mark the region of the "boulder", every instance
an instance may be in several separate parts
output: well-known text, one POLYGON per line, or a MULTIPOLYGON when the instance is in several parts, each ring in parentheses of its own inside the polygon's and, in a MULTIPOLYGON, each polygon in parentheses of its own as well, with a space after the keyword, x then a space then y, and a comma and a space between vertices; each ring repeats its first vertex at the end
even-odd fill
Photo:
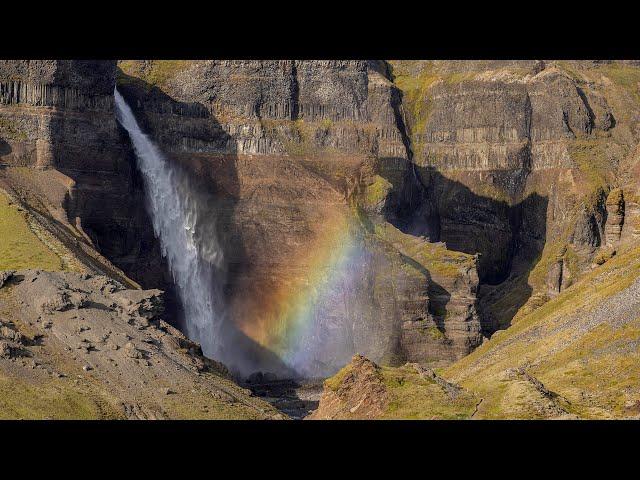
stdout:
POLYGON ((1 271, 0 274, 0 288, 12 277, 15 272, 14 270, 8 270, 6 271, 1 271))
POLYGON ((134 290, 128 289, 113 293, 113 297, 117 308, 123 316, 130 317, 141 317, 148 320, 153 320, 158 318, 164 310, 162 299, 162 291, 157 289, 149 290, 134 290))

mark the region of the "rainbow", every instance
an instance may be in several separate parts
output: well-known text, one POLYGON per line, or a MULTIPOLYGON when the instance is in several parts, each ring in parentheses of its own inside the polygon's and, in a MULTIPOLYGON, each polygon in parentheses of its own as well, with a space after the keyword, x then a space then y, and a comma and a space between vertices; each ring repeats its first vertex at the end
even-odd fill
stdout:
POLYGON ((356 266, 364 261, 362 248, 357 240, 355 231, 349 217, 342 212, 332 212, 323 224, 322 235, 317 235, 309 245, 304 245, 298 257, 291 262, 295 265, 301 265, 301 269, 287 278, 278 277, 278 282, 263 301, 258 313, 248 321, 242 322, 239 327, 248 337, 280 357, 283 362, 298 372, 309 375, 326 373, 317 370, 325 360, 330 346, 335 348, 336 342, 328 342, 327 314, 331 312, 334 321, 344 322, 347 308, 345 295, 353 286, 362 281, 356 266), (342 317, 340 310, 344 308, 342 317))

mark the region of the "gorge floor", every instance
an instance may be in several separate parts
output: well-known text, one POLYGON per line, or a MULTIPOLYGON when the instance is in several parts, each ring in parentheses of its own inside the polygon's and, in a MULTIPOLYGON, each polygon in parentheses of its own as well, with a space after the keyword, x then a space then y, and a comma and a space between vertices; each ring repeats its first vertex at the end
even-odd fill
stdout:
POLYGON ((267 402, 284 414, 293 419, 303 419, 309 415, 318 408, 319 403, 323 387, 323 380, 303 380, 299 381, 288 379, 281 380, 264 381, 257 383, 245 383, 241 385, 250 390, 257 397, 267 402))

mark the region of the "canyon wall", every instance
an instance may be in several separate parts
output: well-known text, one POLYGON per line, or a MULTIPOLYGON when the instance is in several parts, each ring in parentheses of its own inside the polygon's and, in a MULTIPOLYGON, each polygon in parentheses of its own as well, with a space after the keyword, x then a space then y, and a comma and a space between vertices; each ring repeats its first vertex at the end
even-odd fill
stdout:
POLYGON ((116 61, 13 60, 0 62, 0 162, 3 166, 2 175, 5 184, 43 217, 48 219, 54 234, 61 237, 74 250, 81 248, 91 256, 99 257, 96 250, 104 257, 92 267, 130 283, 132 278, 146 286, 159 286, 171 290, 169 278, 164 267, 144 205, 143 191, 128 138, 115 119, 113 99, 116 68, 116 61))
POLYGON ((399 92, 389 78, 385 62, 349 61, 185 61, 166 62, 128 61, 120 63, 119 89, 135 111, 140 123, 167 155, 203 181, 202 189, 215 193, 210 214, 216 217, 217 231, 222 233, 227 268, 226 287, 233 317, 244 334, 261 347, 290 358, 289 363, 312 375, 336 369, 358 351, 388 362, 413 360, 450 361, 469 352, 481 340, 473 290, 477 284, 473 256, 451 259, 433 253, 429 242, 398 231, 389 234, 383 213, 400 193, 395 188, 405 177, 409 163, 399 92), (417 261, 423 249, 430 254, 417 261), (327 365, 316 364, 316 359, 325 359, 327 365))
POLYGON ((236 367, 246 373, 261 369, 315 376, 333 372, 357 352, 384 363, 452 361, 470 352, 495 330, 507 327, 518 312, 533 310, 569 286, 587 270, 608 260, 638 235, 637 154, 640 68, 632 62, 470 61, 211 61, 0 61, 0 155, 2 181, 53 218, 73 242, 98 250, 106 259, 97 266, 130 281, 169 290, 169 313, 175 322, 181 314, 146 211, 142 185, 129 140, 114 118, 112 91, 116 84, 145 130, 174 165, 192 177, 194 193, 202 198, 195 238, 205 253, 213 231, 223 244, 224 266, 217 272, 224 285, 227 312, 237 330, 238 355, 246 360, 236 367))
POLYGON ((508 325, 513 314, 527 302, 533 308, 569 285, 591 266, 604 247, 620 240, 624 222, 619 196, 606 201, 610 190, 617 187, 635 194, 634 166, 636 162, 638 100, 637 96, 638 68, 633 62, 463 61, 392 61, 394 80, 403 92, 403 102, 412 148, 416 177, 408 179, 402 201, 394 210, 394 221, 402 230, 444 242, 450 249, 479 254, 480 302, 483 329, 488 333, 508 325))

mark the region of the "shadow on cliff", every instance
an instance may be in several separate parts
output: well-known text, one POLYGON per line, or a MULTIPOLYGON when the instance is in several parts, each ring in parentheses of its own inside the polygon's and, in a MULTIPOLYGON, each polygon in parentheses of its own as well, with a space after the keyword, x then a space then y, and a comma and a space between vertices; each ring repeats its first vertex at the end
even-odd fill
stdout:
MULTIPOLYGON (((219 284, 224 305, 229 305, 232 297, 237 294, 237 279, 242 276, 247 265, 242 232, 233 220, 240 188, 236 167, 235 143, 203 103, 177 101, 159 89, 118 71, 118 89, 134 112, 141 129, 149 135, 172 163, 192 195, 198 199, 199 210, 195 227, 197 243, 206 251, 208 238, 215 233, 224 253, 225 260, 220 267, 213 267, 214 284, 219 284), (174 122, 177 115, 182 121, 174 122)), ((56 167, 77 183, 65 204, 70 220, 77 218, 100 252, 145 288, 159 288, 165 291, 166 319, 185 332, 184 313, 174 280, 153 229, 152 221, 146 207, 143 179, 136 166, 136 159, 127 131, 117 123, 116 132, 111 134, 113 143, 104 145, 106 139, 100 138, 93 169, 80 168, 73 162, 64 162, 56 167)), ((216 359, 225 363, 236 376, 245 376, 258 370, 291 376, 288 368, 275 354, 263 348, 239 330, 230 317, 224 326, 224 347, 216 359)), ((51 132, 56 132, 54 159, 63 159, 69 156, 68 146, 77 143, 76 129, 65 124, 63 119, 56 119, 51 132)))
MULTIPOLYGON (((393 159, 393 165, 387 165, 384 158, 378 164, 378 173, 394 185, 394 190, 401 193, 385 206, 385 218, 405 233, 424 238, 432 242, 444 242, 448 249, 478 255, 478 274, 480 282, 478 308, 484 333, 490 334, 497 329, 508 327, 515 312, 531 297, 532 290, 526 280, 530 271, 534 268, 544 247, 546 235, 547 198, 534 193, 518 201, 499 200, 475 193, 462 183, 448 178, 432 167, 420 167, 408 162, 404 177, 384 172, 398 172, 397 159, 393 159), (495 305, 498 300, 502 300, 500 306, 495 305), (499 290, 500 295, 491 295, 499 290)), ((497 172, 491 177, 499 192, 513 186, 513 174, 497 172)), ((435 285, 436 309, 445 308, 450 296, 441 286, 435 285)))
POLYGON ((9 143, 4 140, 5 139, 0 138, 0 157, 11 154, 12 150, 12 149, 9 143))

